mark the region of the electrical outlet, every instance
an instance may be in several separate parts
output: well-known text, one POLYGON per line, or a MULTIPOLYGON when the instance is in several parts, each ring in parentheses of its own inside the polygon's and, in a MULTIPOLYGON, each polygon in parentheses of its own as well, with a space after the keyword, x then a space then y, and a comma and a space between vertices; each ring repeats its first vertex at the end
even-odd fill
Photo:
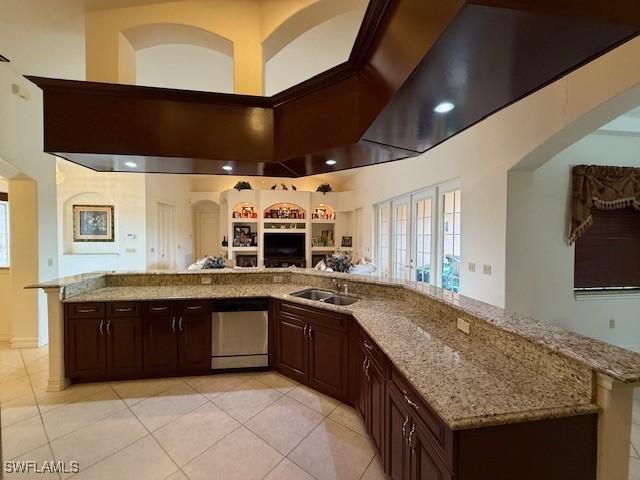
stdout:
POLYGON ((202 276, 201 275, 200 280, 201 285, 211 285, 212 283, 212 277, 208 276, 202 276))
POLYGON ((48 258, 47 263, 48 267, 53 267, 54 263, 54 262, 53 258, 48 258))
POLYGON ((489 265, 485 264, 484 266, 483 264, 483 274, 487 275, 491 275, 492 273, 492 269, 491 265, 489 265))
POLYGON ((282 283, 283 281, 283 277, 278 275, 279 276, 273 276, 273 283, 282 283))
POLYGON ((611 329, 615 329, 616 327, 616 320, 614 319, 609 319, 609 328, 611 329))
POLYGON ((466 321, 461 318, 457 318, 457 328, 461 331, 468 335, 470 332, 470 326, 469 322, 466 321))
POLYGON ((471 272, 475 272, 476 270, 476 264, 472 262, 469 262, 468 265, 468 271, 471 272))

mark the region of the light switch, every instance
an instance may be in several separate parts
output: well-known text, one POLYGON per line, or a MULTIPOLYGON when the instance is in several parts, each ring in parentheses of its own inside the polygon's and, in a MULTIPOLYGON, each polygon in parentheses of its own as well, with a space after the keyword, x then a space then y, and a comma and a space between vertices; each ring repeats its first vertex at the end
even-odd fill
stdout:
POLYGON ((136 251, 136 249, 134 248, 126 248, 125 251, 126 253, 131 254, 135 253, 136 251))
POLYGON ((491 275, 492 273, 492 269, 491 265, 489 265, 485 264, 484 266, 483 264, 483 274, 487 275, 491 275))
POLYGON ((469 262, 468 264, 468 268, 469 272, 475 272, 476 270, 476 264, 472 262, 469 262))
POLYGON ((457 318, 457 328, 464 333, 468 335, 470 332, 470 326, 469 322, 466 321, 461 318, 457 318))

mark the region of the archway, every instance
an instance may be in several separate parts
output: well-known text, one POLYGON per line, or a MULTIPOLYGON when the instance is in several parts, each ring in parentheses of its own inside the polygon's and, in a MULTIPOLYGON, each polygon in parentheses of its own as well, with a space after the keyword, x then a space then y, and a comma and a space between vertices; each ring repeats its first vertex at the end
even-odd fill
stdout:
POLYGON ((221 250, 221 226, 220 209, 218 204, 210 200, 202 200, 192 204, 193 233, 193 244, 194 260, 202 258, 206 256, 213 256, 219 254, 221 250))

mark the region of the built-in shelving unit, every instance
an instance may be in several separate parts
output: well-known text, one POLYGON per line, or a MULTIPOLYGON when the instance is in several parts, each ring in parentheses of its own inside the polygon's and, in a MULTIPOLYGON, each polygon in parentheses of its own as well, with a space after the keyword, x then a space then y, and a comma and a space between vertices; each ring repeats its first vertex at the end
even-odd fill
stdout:
POLYGON ((270 190, 228 190, 220 194, 221 216, 221 238, 226 236, 229 247, 220 249, 239 265, 264 266, 264 233, 305 233, 305 258, 307 266, 312 267, 320 260, 336 252, 351 254, 354 249, 342 247, 342 237, 353 237, 354 226, 353 197, 352 192, 333 192, 325 194, 313 192, 270 190), (244 242, 255 235, 255 244, 238 244, 238 227, 242 229, 244 242))

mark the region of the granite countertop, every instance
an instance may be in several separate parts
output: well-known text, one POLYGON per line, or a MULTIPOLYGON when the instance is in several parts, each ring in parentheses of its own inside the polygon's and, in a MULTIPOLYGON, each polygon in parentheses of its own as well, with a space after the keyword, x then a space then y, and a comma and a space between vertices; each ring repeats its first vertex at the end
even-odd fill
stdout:
POLYGON ((518 362, 483 342, 476 341, 462 333, 403 301, 386 299, 364 298, 349 306, 336 306, 294 297, 289 294, 309 287, 296 283, 265 283, 241 285, 203 285, 104 287, 69 298, 65 302, 139 301, 161 299, 226 298, 249 296, 268 296, 334 311, 351 314, 387 355, 396 367, 452 429, 461 429, 598 412, 598 408, 573 382, 542 375, 524 362, 518 362))

